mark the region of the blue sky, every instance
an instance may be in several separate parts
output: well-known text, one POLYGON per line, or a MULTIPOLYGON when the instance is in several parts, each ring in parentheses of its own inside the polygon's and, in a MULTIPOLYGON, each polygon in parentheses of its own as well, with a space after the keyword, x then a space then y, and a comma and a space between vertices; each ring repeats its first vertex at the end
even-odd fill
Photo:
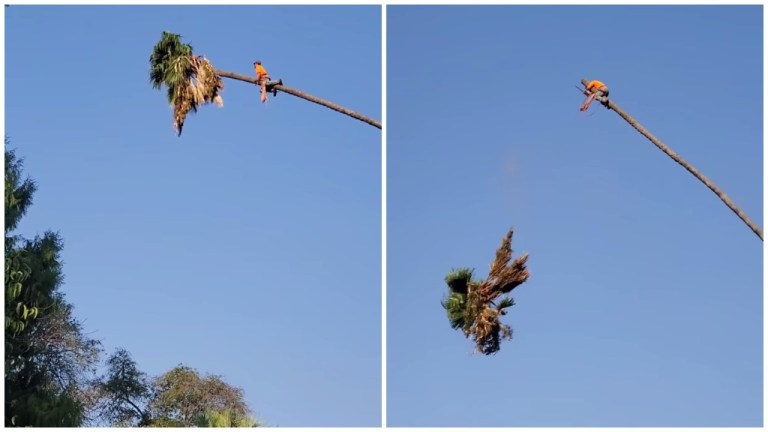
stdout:
POLYGON ((52 228, 64 236, 65 292, 91 335, 103 341, 106 348, 126 347, 144 371, 156 376, 182 362, 203 372, 222 375, 227 382, 243 388, 254 414, 271 426, 379 426, 381 419, 381 131, 336 112, 282 93, 262 106, 255 86, 226 79, 223 109, 207 106, 187 119, 182 137, 176 138, 164 92, 153 91, 148 81, 148 58, 162 31, 176 32, 220 69, 251 74, 253 59, 261 59, 273 78, 282 78, 285 84, 381 120, 381 7, 333 7, 116 7, 11 7, 6 9, 5 132, 25 162, 25 172, 40 184, 34 204, 19 230, 28 236, 52 228))
POLYGON ((613 113, 596 104, 585 115, 577 110, 583 99, 574 87, 583 78, 604 80, 619 105, 718 185, 755 221, 763 226, 763 86, 762 7, 521 7, 388 7, 387 21, 387 123, 388 426, 760 426, 763 420, 762 242, 710 191, 613 113), (453 267, 468 266, 484 277, 498 245, 508 227, 515 227, 514 251, 530 253, 531 279, 513 292, 516 303, 505 318, 515 333, 495 357, 471 356, 472 343, 450 328, 439 302, 446 292, 443 277, 453 267))

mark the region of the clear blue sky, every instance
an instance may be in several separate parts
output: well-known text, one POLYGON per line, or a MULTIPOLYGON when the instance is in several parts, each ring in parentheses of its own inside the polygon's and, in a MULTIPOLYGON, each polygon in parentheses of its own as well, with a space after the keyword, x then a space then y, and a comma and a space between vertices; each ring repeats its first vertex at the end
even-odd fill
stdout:
POLYGON ((582 77, 606 81, 614 101, 722 188, 754 220, 763 226, 763 84, 762 7, 405 7, 389 6, 387 23, 388 137, 388 426, 761 426, 763 421, 762 242, 710 191, 613 113, 595 104, 586 115, 577 110, 583 98, 574 87, 582 77), (515 333, 495 357, 471 356, 472 343, 450 327, 439 303, 446 290, 442 277, 453 267, 469 266, 483 277, 507 228, 515 227, 514 250, 530 252, 531 279, 513 292, 516 303, 505 318, 515 333))
POLYGON ((258 7, 35 7, 13 6, 6 9, 6 134, 25 162, 26 172, 40 184, 34 204, 20 229, 27 236, 48 229, 59 230, 64 239, 65 292, 91 335, 102 340, 109 351, 118 346, 128 349, 143 370, 156 376, 182 362, 243 388, 254 414, 271 426, 380 426, 381 417, 381 130, 325 108, 282 93, 262 106, 255 86, 226 79, 223 109, 207 106, 187 119, 182 137, 176 138, 164 92, 153 91, 148 81, 148 58, 163 29, 177 33, 221 69, 250 74, 253 60, 260 59, 274 78, 282 78, 286 84, 381 120, 381 7, 258 7))

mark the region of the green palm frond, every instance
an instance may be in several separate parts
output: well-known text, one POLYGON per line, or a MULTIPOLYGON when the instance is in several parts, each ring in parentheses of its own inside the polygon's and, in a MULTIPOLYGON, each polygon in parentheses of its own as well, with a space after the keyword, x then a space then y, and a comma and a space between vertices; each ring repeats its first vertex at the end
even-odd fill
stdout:
POLYGON ((507 308, 515 305, 513 298, 509 297, 505 297, 499 301, 496 307, 498 311, 499 310, 502 311, 507 308))
POLYGON ((188 60, 186 64, 183 59, 188 59, 192 56, 193 50, 191 45, 182 43, 180 35, 163 31, 159 42, 154 46, 150 59, 150 78, 153 88, 158 89, 164 84, 170 87, 179 83, 186 77, 185 72, 188 72, 188 60))
POLYGON ((456 329, 463 328, 467 325, 468 321, 466 316, 467 312, 466 305, 466 295, 459 293, 453 293, 441 301, 441 305, 445 308, 452 328, 456 329))
POLYGON ((446 275, 445 280, 446 283, 452 292, 457 293, 466 294, 473 275, 473 270, 466 268, 459 268, 457 269, 453 269, 446 275))

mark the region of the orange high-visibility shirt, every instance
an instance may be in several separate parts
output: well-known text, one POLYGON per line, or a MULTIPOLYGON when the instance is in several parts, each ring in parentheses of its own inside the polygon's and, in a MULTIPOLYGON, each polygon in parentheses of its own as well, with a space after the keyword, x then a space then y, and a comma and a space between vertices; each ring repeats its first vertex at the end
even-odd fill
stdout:
POLYGON ((588 83, 587 90, 598 89, 605 86, 605 84, 600 81, 596 80, 592 80, 592 81, 588 83))
POLYGON ((257 78, 261 78, 262 77, 268 75, 266 70, 265 69, 261 64, 257 64, 255 68, 257 76, 257 78))

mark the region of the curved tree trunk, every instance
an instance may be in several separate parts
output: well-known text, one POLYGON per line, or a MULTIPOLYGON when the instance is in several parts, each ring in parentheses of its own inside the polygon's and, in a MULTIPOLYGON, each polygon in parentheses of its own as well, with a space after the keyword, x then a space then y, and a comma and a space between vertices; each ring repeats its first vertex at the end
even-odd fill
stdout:
MULTIPOLYGON (((763 237, 762 230, 739 208, 735 204, 731 199, 710 180, 653 135, 619 107, 610 97, 607 101, 599 101, 606 107, 613 110, 639 132, 676 162, 681 165, 717 195, 762 241, 763 237)), ((582 78, 581 82, 586 87, 587 81, 582 78)), ((588 95, 585 89, 583 94, 588 95)))
MULTIPOLYGON (((382 127, 380 122, 339 105, 333 103, 292 88, 281 85, 275 85, 270 87, 270 91, 272 89, 293 95, 300 98, 307 100, 326 107, 381 129, 382 127)), ((220 76, 256 84, 256 79, 254 77, 226 71, 214 68, 214 73, 220 76)))

